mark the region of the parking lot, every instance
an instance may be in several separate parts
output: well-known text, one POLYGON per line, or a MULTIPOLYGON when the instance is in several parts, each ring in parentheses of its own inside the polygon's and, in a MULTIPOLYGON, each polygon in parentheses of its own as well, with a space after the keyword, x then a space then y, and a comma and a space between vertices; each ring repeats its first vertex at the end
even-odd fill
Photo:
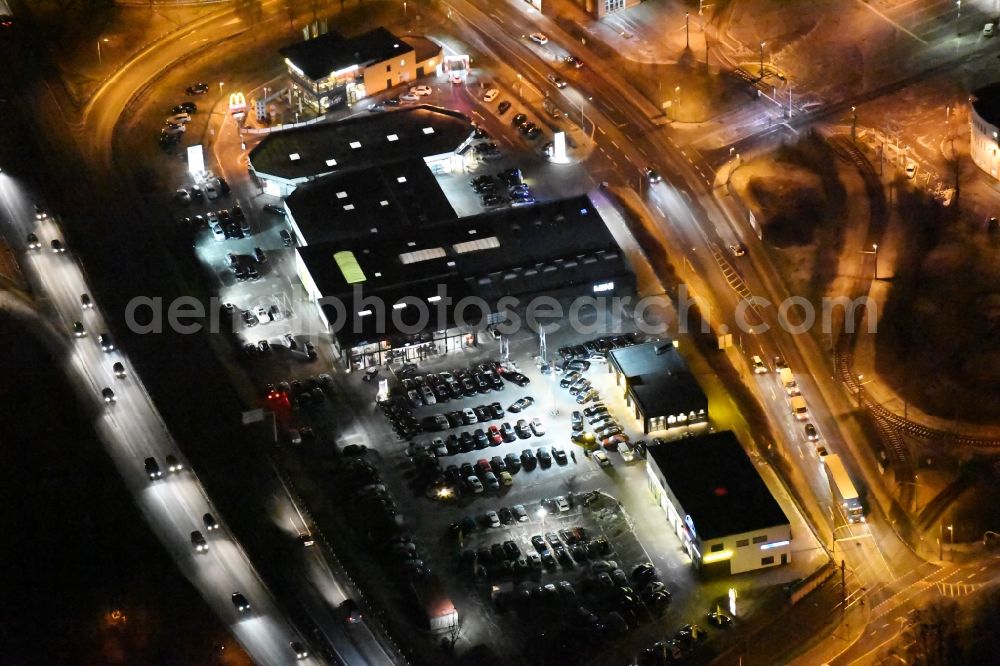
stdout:
MULTIPOLYGON (((463 618, 462 635, 471 644, 482 641, 499 651, 538 649, 528 646, 541 626, 532 611, 520 612, 517 605, 549 609, 550 633, 564 622, 593 624, 594 640, 583 645, 590 655, 601 652, 604 639, 627 629, 645 634, 660 624, 702 623, 713 602, 725 594, 722 584, 705 587, 697 578, 649 494, 642 454, 632 453, 630 461, 615 449, 605 450, 610 467, 602 467, 573 437, 572 413, 593 406, 593 399, 580 406, 568 389, 560 386, 561 372, 542 372, 537 355, 538 337, 525 330, 510 337, 511 362, 504 367, 521 373, 530 381, 523 387, 505 380, 501 389, 425 405, 407 407, 420 425, 427 417, 500 403, 503 418, 449 427, 441 431, 400 433, 410 437, 399 438, 381 409, 375 409, 371 420, 363 418, 343 433, 353 441, 363 441, 375 449, 383 471, 383 481, 395 498, 407 530, 419 539, 421 562, 440 576, 463 618), (614 584, 624 575, 631 585, 634 567, 649 561, 670 597, 669 603, 651 611, 636 588, 623 595, 618 584, 614 595, 603 592, 606 572, 614 584), (521 418, 529 425, 537 418, 545 432, 476 448, 476 430, 510 422, 512 430, 521 418), (542 557, 531 538, 554 533, 565 555, 548 543, 554 565, 533 563, 532 552, 542 557), (565 538, 577 527, 584 528, 585 544, 603 538, 610 549, 583 553, 565 538), (494 557, 506 541, 513 541, 519 556, 505 560, 494 557), (535 402, 514 414, 507 408, 527 396, 535 402), (470 467, 483 486, 481 493, 465 481, 470 467), (499 480, 494 490, 481 481, 488 472, 499 480), (472 450, 462 451, 462 432, 472 437, 472 450), (555 599, 550 583, 561 600, 575 594, 579 605, 555 599), (553 457, 549 465, 538 458, 540 447, 553 457), (509 487, 500 482, 500 470, 510 473, 509 487), (553 448, 565 452, 564 463, 552 456, 553 448), (555 499, 563 498, 569 511, 560 511, 555 499), (490 472, 474 470, 483 459, 490 472), (631 529, 638 522, 645 527, 638 533, 631 529), (524 509, 520 521, 513 508, 524 509)), ((594 360, 583 374, 632 443, 644 440, 638 421, 631 417, 606 365, 594 360)), ((499 343, 487 340, 477 347, 420 362, 417 374, 450 373, 499 361, 499 343)), ((581 344, 592 338, 565 331, 550 337, 550 349, 581 344)), ((357 390, 374 400, 375 387, 355 378, 357 390)), ((672 438, 709 427, 704 424, 667 433, 672 438)), ((594 427, 584 416, 586 431, 594 427)))
MULTIPOLYGON (((482 642, 502 654, 544 650, 547 643, 569 656, 565 626, 587 635, 575 649, 598 655, 609 638, 624 632, 663 639, 662 627, 700 621, 724 594, 724 584, 702 585, 648 493, 641 446, 619 448, 623 441, 640 442, 645 439, 606 366, 597 356, 575 367, 590 386, 562 386, 562 369, 542 372, 537 334, 525 329, 509 337, 510 356, 487 389, 435 397, 430 405, 417 385, 405 391, 399 363, 381 369, 376 379, 389 379, 400 409, 406 406, 418 428, 398 433, 375 402, 378 381, 363 382, 363 373, 341 374, 322 357, 311 361, 305 342, 324 340, 316 311, 295 276, 294 251, 280 234, 288 228, 281 216, 264 212, 262 204, 280 201, 261 195, 242 207, 247 221, 242 238, 213 235, 207 213, 236 207, 239 197, 219 195, 218 199, 175 200, 171 207, 179 218, 203 215, 206 223, 192 223, 194 250, 221 303, 231 303, 239 323, 233 349, 262 389, 268 383, 289 394, 288 410, 280 412, 282 442, 301 438, 294 426, 306 426, 312 452, 347 451, 358 465, 345 470, 346 478, 371 479, 363 499, 388 510, 402 532, 392 544, 372 542, 376 553, 386 549, 405 558, 404 576, 438 575, 463 617, 461 641, 465 646, 482 642), (636 579, 636 567, 649 560, 661 587, 636 579), (422 427, 437 414, 445 417, 443 430, 422 427), (507 378, 517 371, 529 381, 522 386, 507 378), (526 397, 533 402, 516 412, 509 408, 526 397), (584 414, 599 398, 605 411, 584 414), (616 419, 622 441, 613 430, 598 434, 598 427, 613 427, 616 419), (561 640, 532 640, 538 633, 561 640), (233 270, 236 265, 254 267, 254 272, 233 270), (512 510, 523 507, 523 523, 512 510), (574 428, 574 412, 581 412, 578 427, 574 428), (672 594, 668 604, 657 594, 672 594), (594 448, 606 459, 593 458, 594 448)), ((434 84, 425 101, 460 108, 475 117, 488 134, 479 143, 497 143, 498 156, 476 159, 468 171, 436 176, 458 214, 467 216, 489 209, 469 181, 489 175, 509 206, 510 188, 494 176, 517 166, 532 198, 544 200, 577 191, 590 179, 579 164, 552 165, 540 154, 543 137, 530 141, 509 126, 519 112, 543 122, 516 102, 502 117, 496 114, 497 103, 512 96, 501 93, 488 108, 479 104, 473 87, 434 84)), ((449 373, 461 383, 459 370, 500 362, 499 342, 481 333, 478 346, 422 360, 414 374, 449 373)), ((559 348, 584 344, 596 337, 563 330, 548 337, 549 361, 560 361, 559 348)), ((205 186, 211 175, 195 180, 185 173, 177 178, 176 187, 205 186)), ((628 332, 626 320, 605 322, 607 336, 628 332)), ((675 428, 665 436, 677 437, 709 427, 675 428)), ((348 494, 353 509, 362 505, 362 499, 348 494)))

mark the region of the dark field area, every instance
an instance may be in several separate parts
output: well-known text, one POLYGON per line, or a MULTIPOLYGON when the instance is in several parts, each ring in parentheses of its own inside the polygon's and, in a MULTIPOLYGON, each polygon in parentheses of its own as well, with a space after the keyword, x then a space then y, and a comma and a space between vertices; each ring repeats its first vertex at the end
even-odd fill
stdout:
POLYGON ((3 493, 2 606, 0 613, 0 661, 5 665, 42 664, 224 664, 249 662, 173 563, 148 528, 85 416, 76 408, 75 397, 47 353, 23 329, 0 313, 0 367, 4 370, 0 390, 0 413, 4 421, 0 438, 0 487, 3 493), (219 643, 225 644, 224 657, 215 649, 219 643))

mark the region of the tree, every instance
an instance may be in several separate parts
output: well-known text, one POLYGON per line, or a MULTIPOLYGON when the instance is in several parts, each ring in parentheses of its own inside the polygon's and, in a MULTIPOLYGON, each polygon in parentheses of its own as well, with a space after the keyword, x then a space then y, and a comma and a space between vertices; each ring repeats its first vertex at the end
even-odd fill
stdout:
POLYGON ((892 654, 902 659, 911 666, 952 666, 960 663, 961 651, 959 638, 958 611, 958 604, 950 598, 941 598, 933 601, 924 608, 915 610, 911 616, 900 640, 902 646, 893 650, 892 654))

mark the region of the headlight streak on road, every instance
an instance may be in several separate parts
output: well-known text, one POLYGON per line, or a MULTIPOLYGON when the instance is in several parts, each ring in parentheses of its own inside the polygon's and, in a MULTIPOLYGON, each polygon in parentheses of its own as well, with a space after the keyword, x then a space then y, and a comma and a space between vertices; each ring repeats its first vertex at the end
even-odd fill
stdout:
MULTIPOLYGON (((93 426, 151 528, 174 559, 184 575, 196 585, 207 602, 258 664, 286 664, 295 661, 288 643, 293 640, 307 643, 284 620, 242 550, 225 528, 207 535, 209 553, 197 554, 189 541, 192 530, 205 530, 200 517, 207 511, 221 519, 190 469, 172 475, 166 470, 165 456, 180 453, 169 436, 136 373, 119 348, 108 354, 99 347, 98 336, 109 329, 95 301, 95 308, 83 312, 79 295, 89 292, 78 263, 53 218, 35 221, 32 208, 9 176, 0 173, 0 190, 14 233, 20 237, 19 247, 32 230, 42 243, 39 250, 28 252, 22 264, 29 282, 35 283, 37 298, 57 319, 56 326, 66 350, 64 371, 82 401, 97 415, 93 426), (248 616, 238 616, 229 596, 236 591, 243 593, 253 608, 248 616), (149 481, 144 466, 144 458, 154 456, 164 472, 162 480, 149 481), (100 393, 105 386, 114 389, 117 402, 106 405, 100 393), (115 378, 111 366, 117 360, 125 365, 127 374, 125 379, 115 378), (76 339, 71 332, 74 321, 81 321, 88 335, 76 339), (51 250, 52 239, 61 239, 67 251, 58 255, 51 250)), ((319 663, 314 658, 302 663, 319 663)))

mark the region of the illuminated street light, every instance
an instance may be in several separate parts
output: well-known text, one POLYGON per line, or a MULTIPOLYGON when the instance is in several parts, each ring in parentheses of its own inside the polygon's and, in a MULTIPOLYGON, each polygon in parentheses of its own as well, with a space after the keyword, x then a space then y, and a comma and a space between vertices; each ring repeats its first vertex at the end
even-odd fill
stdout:
POLYGON ((764 76, 764 65, 763 61, 764 57, 764 47, 767 42, 763 41, 760 44, 760 79, 763 80, 764 76))
POLYGON ((102 65, 102 43, 108 43, 110 39, 106 38, 99 38, 97 41, 97 49, 99 60, 99 65, 102 65))

